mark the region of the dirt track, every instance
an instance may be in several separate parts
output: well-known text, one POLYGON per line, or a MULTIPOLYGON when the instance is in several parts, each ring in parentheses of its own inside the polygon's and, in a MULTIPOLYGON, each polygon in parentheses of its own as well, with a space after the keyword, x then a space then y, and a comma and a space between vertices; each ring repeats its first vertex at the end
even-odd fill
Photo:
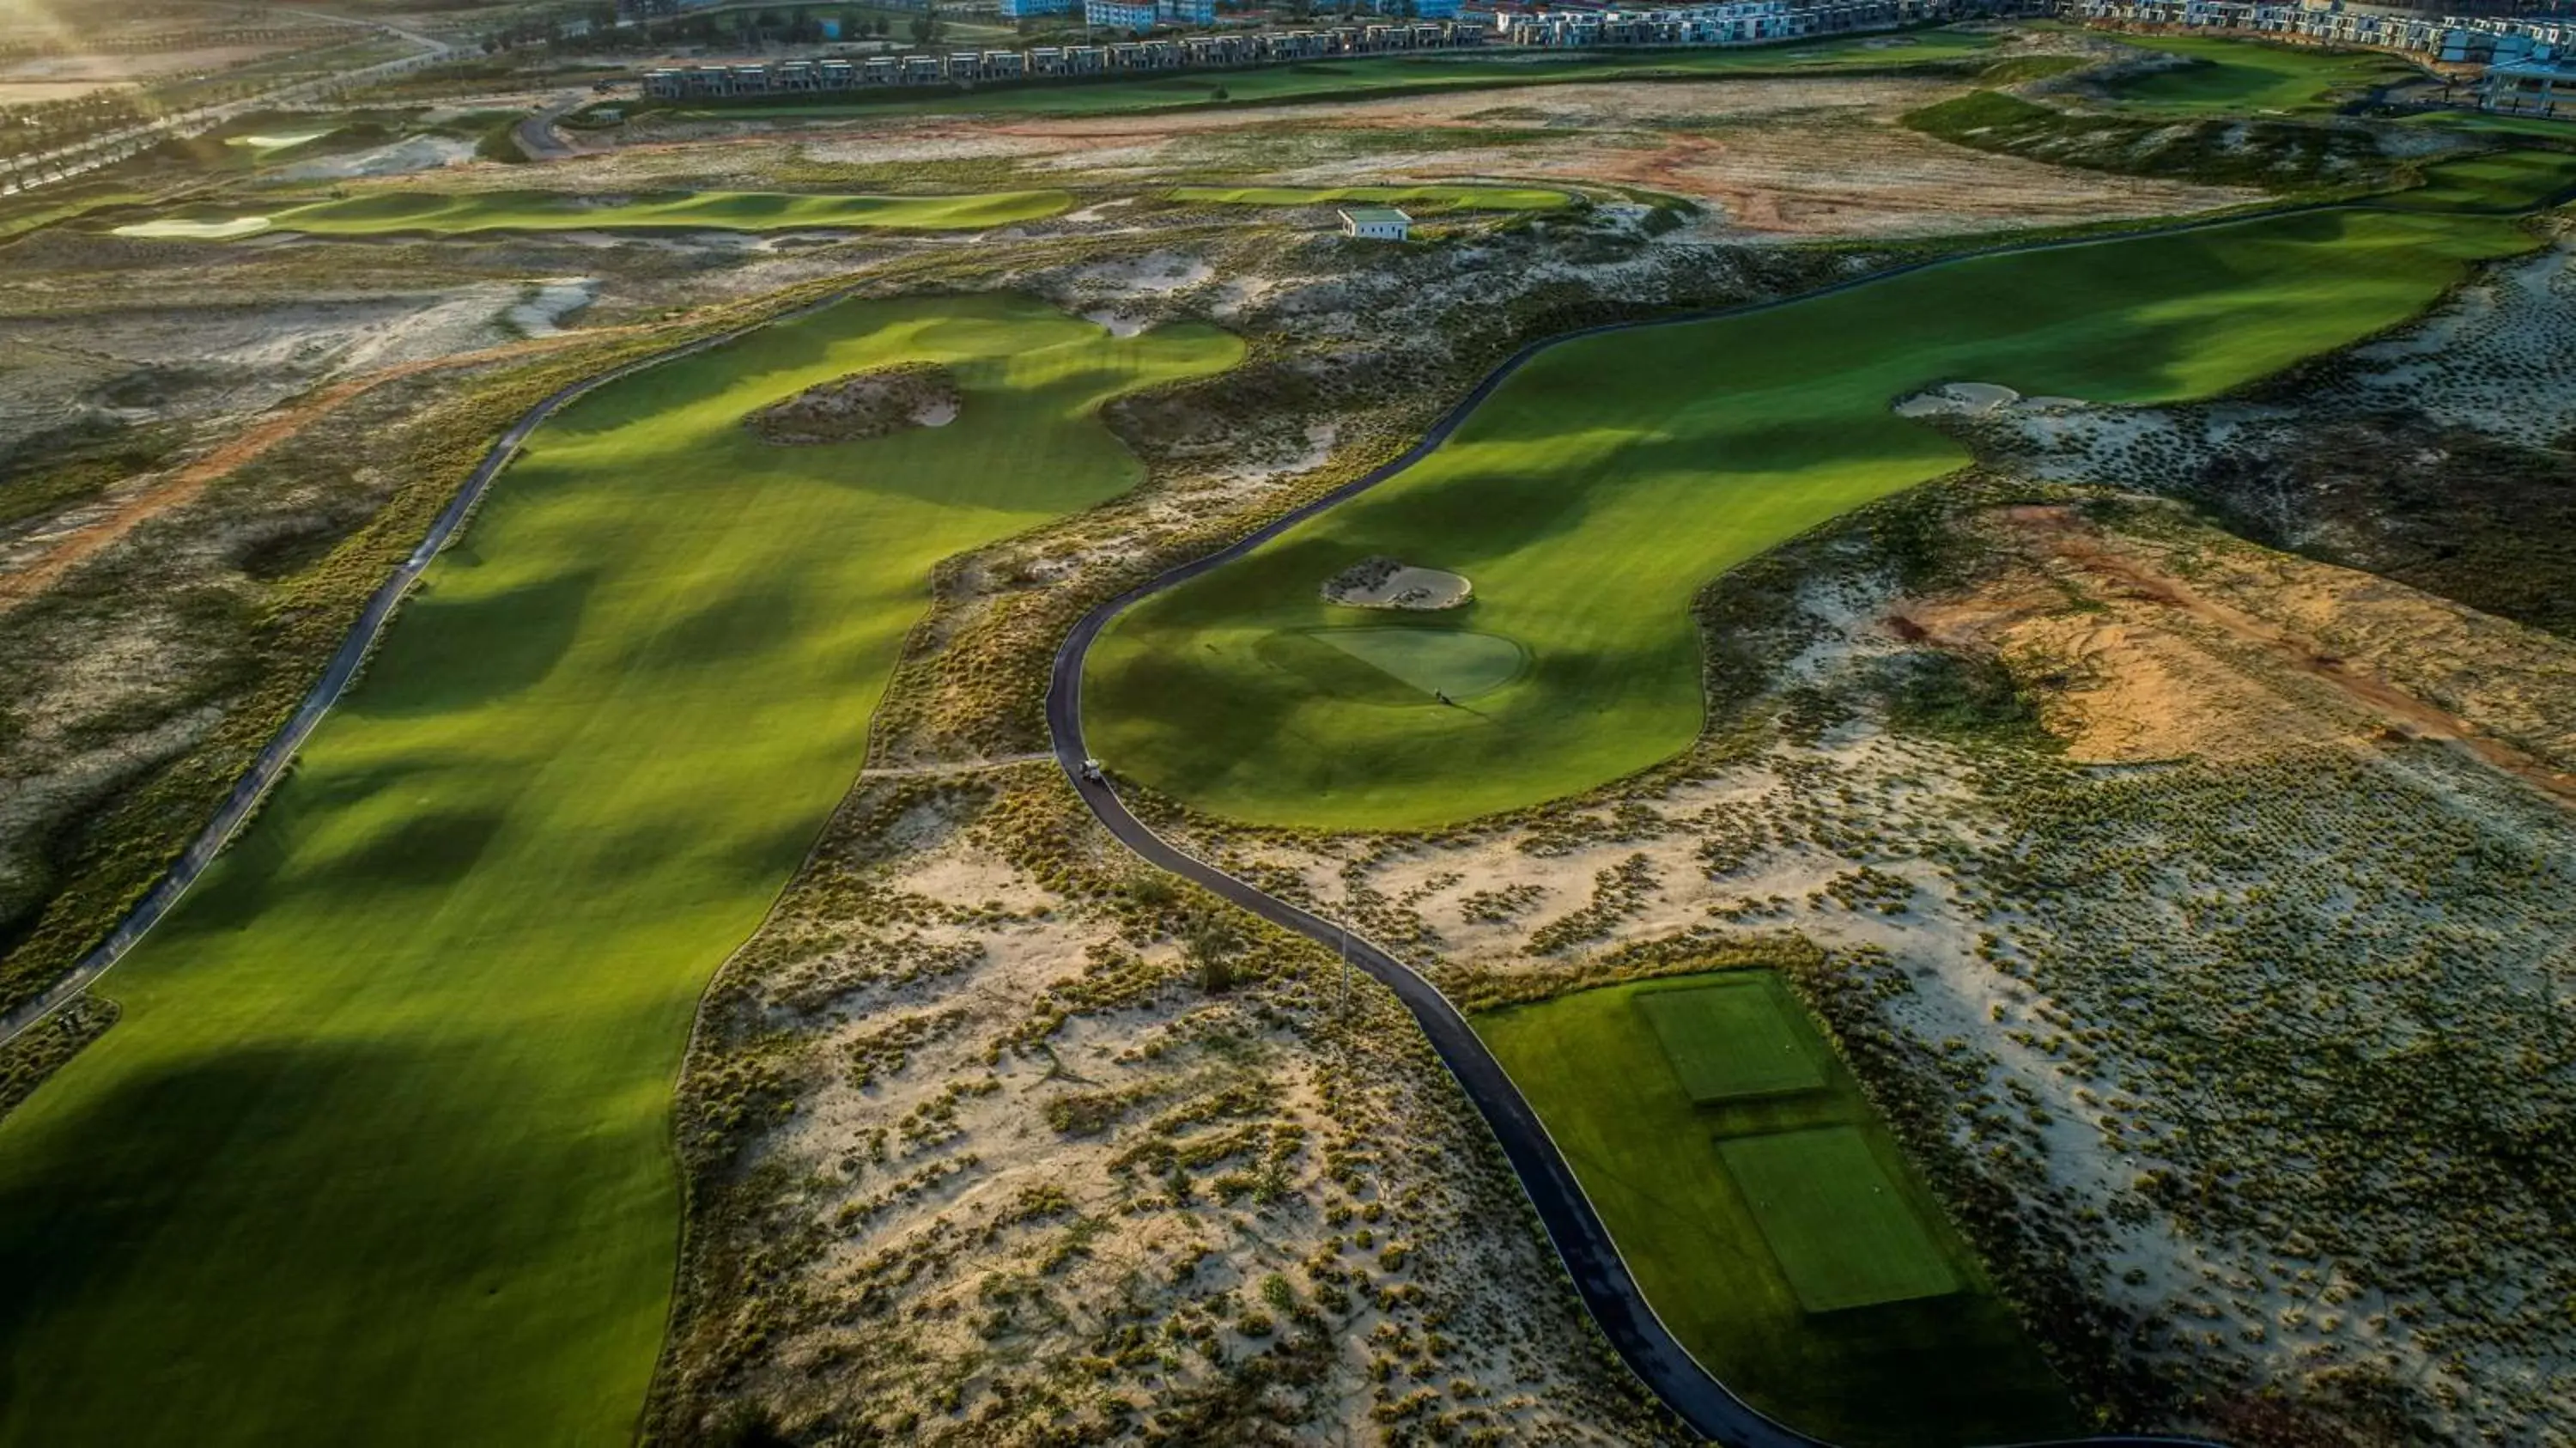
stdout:
POLYGON ((74 568, 118 541, 139 525, 194 500, 212 485, 325 419, 349 401, 387 383, 428 371, 469 366, 542 353, 603 335, 589 332, 529 340, 463 353, 399 364, 336 382, 261 417, 232 439, 120 501, 112 510, 67 532, 33 560, 0 576, 0 613, 44 592, 74 568))

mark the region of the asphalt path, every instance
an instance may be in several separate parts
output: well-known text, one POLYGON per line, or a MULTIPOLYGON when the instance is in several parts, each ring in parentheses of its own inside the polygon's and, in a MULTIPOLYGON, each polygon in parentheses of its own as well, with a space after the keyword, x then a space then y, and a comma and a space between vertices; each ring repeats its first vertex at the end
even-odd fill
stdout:
POLYGON ((281 11, 383 32, 426 48, 421 53, 334 74, 291 81, 248 97, 149 120, 114 132, 91 137, 20 161, 20 177, 0 187, 0 195, 15 195, 113 165, 171 137, 197 135, 236 117, 289 103, 317 101, 332 92, 435 62, 453 53, 454 47, 418 32, 378 22, 305 11, 281 11))

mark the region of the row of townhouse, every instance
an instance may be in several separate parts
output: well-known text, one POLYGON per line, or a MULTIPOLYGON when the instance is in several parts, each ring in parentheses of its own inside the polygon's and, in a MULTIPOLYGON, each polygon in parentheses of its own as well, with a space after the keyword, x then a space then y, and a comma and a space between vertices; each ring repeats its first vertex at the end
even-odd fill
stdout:
POLYGON ((1164 25, 1207 27, 1215 25, 1215 0, 999 0, 999 14, 1008 21, 1035 17, 1080 14, 1087 26, 1142 32, 1164 25))
POLYGON ((642 90, 651 99, 683 100, 1048 77, 1069 77, 1231 67, 1418 50, 1459 48, 1482 42, 1489 31, 1454 23, 1378 24, 1309 31, 1190 36, 1100 45, 1039 46, 1028 49, 923 53, 726 66, 663 68, 646 73, 642 90))
POLYGON ((1959 12, 1954 0, 1821 0, 1795 5, 1788 0, 1732 0, 1728 3, 1643 9, 1497 9, 1494 20, 1501 40, 1517 45, 1561 47, 1640 45, 1697 46, 1751 44, 1940 20, 1959 12))
POLYGON ((2063 10, 2068 18, 2090 23, 2141 26, 2219 29, 2313 41, 2403 51, 2447 63, 2490 64, 2549 59, 2564 54, 2576 37, 2576 19, 2446 16, 2346 7, 2340 3, 2318 5, 2246 3, 2242 0, 2069 0, 2063 10))

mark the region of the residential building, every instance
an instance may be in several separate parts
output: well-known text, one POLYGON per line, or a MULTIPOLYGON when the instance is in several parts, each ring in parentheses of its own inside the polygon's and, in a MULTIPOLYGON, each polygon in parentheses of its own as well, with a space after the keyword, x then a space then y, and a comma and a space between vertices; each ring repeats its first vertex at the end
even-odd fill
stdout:
POLYGON ((1084 7, 1075 0, 999 0, 999 14, 1005 20, 1015 20, 1072 13, 1084 7))
POLYGON ((1412 218, 1399 208, 1359 207, 1339 211, 1342 235, 1362 239, 1403 241, 1408 239, 1412 218))
POLYGON ((1086 26, 1141 32, 1152 29, 1158 19, 1158 6, 1154 0, 1084 0, 1083 10, 1086 26))

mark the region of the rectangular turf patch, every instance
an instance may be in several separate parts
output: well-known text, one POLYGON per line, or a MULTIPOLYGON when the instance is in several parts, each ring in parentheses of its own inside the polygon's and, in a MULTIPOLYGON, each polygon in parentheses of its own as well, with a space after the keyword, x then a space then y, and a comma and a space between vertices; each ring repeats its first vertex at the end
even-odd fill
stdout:
POLYGON ((1732 1099, 1820 1089, 1826 1082, 1786 1004, 1766 977, 1751 974, 1742 979, 1682 989, 1641 991, 1634 997, 1678 1079, 1695 1103, 1705 1104, 1732 1099))
POLYGON ((1718 1150, 1803 1309, 1818 1313, 1946 1294, 1961 1284, 1921 1219, 1879 1163, 1860 1131, 1848 1125, 1741 1137, 1719 1143, 1718 1150))

